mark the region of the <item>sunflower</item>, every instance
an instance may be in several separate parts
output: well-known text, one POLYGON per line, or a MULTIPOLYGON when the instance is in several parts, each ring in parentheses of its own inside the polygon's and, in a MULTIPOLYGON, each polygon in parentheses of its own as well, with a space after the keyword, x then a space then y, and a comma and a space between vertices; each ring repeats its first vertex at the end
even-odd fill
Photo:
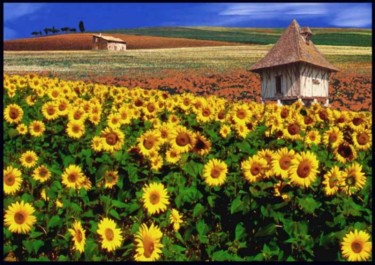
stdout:
POLYGON ((357 153, 354 147, 350 144, 346 142, 343 142, 337 146, 334 151, 334 153, 336 160, 344 164, 355 160, 357 157, 357 153))
POLYGON ((283 132, 284 138, 289 139, 294 141, 297 140, 301 140, 302 138, 300 134, 303 129, 303 123, 298 119, 292 119, 288 121, 284 126, 283 132))
POLYGON ((176 232, 180 229, 180 226, 183 222, 182 217, 178 211, 179 210, 173 209, 172 210, 170 214, 170 221, 172 225, 173 223, 173 227, 176 232))
POLYGON ((324 191, 327 196, 329 196, 333 195, 338 191, 342 176, 343 176, 343 172, 336 166, 333 166, 329 172, 328 172, 324 175, 324 179, 322 183, 324 187, 324 191))
POLYGON ((106 173, 104 175, 104 187, 107 188, 113 188, 117 183, 119 178, 118 171, 106 171, 106 173))
POLYGON ((140 150, 141 154, 145 156, 149 156, 151 151, 158 151, 160 146, 160 140, 159 131, 157 130, 149 130, 141 135, 137 140, 138 144, 137 145, 140 150))
POLYGON ((124 139, 125 137, 123 133, 123 132, 118 129, 108 127, 101 131, 100 136, 102 138, 103 138, 102 144, 102 148, 104 151, 111 152, 117 151, 121 149, 124 143, 124 139))
POLYGON ((236 123, 234 128, 238 136, 244 139, 244 138, 248 137, 247 136, 250 132, 250 131, 246 125, 245 123, 236 123))
POLYGON ((52 101, 44 103, 41 110, 44 117, 48 120, 54 120, 58 118, 59 114, 57 107, 55 102, 52 101))
POLYGON ((24 113, 22 109, 19 105, 15 104, 9 104, 4 110, 4 117, 5 121, 12 124, 13 123, 17 124, 18 123, 21 121, 24 113))
POLYGON ((26 102, 28 106, 32 106, 36 103, 37 99, 38 98, 34 95, 28 95, 25 99, 26 102))
POLYGON ((158 155, 153 156, 150 160, 151 164, 151 169, 156 171, 160 171, 159 170, 163 165, 163 160, 162 156, 161 156, 157 154, 158 155))
POLYGON ((226 163, 220 160, 216 159, 212 159, 204 166, 203 171, 203 177, 206 183, 210 186, 221 186, 226 180, 226 178, 228 170, 226 163))
POLYGON ((68 229, 69 233, 71 234, 73 238, 72 239, 74 243, 73 249, 74 249, 80 252, 81 253, 85 252, 84 251, 86 239, 85 232, 86 232, 83 228, 80 221, 75 221, 73 225, 73 228, 68 229))
POLYGON ((341 243, 341 251, 343 256, 349 261, 364 261, 368 260, 371 256, 372 250, 372 243, 370 240, 370 236, 367 232, 355 229, 354 232, 352 230, 350 233, 346 234, 341 243))
POLYGON ((64 116, 68 115, 69 111, 70 104, 68 100, 63 98, 62 98, 58 100, 56 104, 59 117, 60 116, 64 116))
POLYGON ((133 113, 126 105, 124 105, 119 108, 118 112, 120 116, 121 122, 121 124, 130 124, 131 122, 132 117, 133 113))
POLYGON ((362 189, 366 182, 366 177, 364 173, 362 171, 362 165, 356 162, 354 162, 354 163, 344 170, 343 174, 340 180, 342 188, 346 194, 350 195, 362 189))
POLYGON ((359 150, 365 150, 369 149, 372 145, 372 134, 370 130, 366 129, 361 129, 363 130, 356 131, 353 133, 352 138, 354 146, 359 150))
POLYGON ((280 176, 284 179, 288 178, 289 174, 289 168, 291 164, 291 162, 295 155, 295 151, 294 150, 290 150, 289 151, 287 147, 284 147, 275 152, 272 161, 273 172, 275 172, 275 175, 279 175, 280 176))
POLYGON ((146 185, 143 189, 143 193, 142 198, 144 206, 147 210, 150 215, 161 212, 164 212, 169 204, 169 196, 166 189, 165 189, 163 184, 161 183, 152 183, 148 185, 146 185))
POLYGON ((338 128, 343 128, 346 124, 348 121, 348 115, 346 111, 343 111, 333 110, 333 119, 335 126, 340 127, 338 128))
POLYGON ((81 168, 79 166, 71 164, 67 167, 62 175, 62 182, 66 187, 76 189, 80 189, 85 176, 84 175, 81 168))
POLYGON ((72 138, 77 139, 81 138, 84 134, 85 132, 85 128, 84 124, 80 121, 78 121, 72 120, 67 123, 67 126, 66 131, 68 136, 72 138))
POLYGON ((121 125, 121 118, 120 114, 116 113, 112 113, 108 115, 107 120, 107 126, 111 128, 119 128, 121 125))
POLYGON ((103 139, 102 138, 98 136, 94 136, 91 142, 91 146, 92 150, 95 150, 93 151, 98 152, 102 151, 102 143, 103 139))
POLYGON ((35 180, 37 180, 43 183, 44 182, 48 180, 50 178, 51 174, 47 167, 43 165, 40 166, 34 169, 32 176, 35 180))
POLYGON ((23 135, 27 134, 28 130, 27 126, 24 124, 23 123, 19 124, 16 128, 17 132, 21 135, 23 135))
POLYGON ((289 173, 291 182, 299 186, 304 187, 310 187, 311 183, 315 181, 317 176, 319 166, 319 162, 316 157, 314 153, 307 151, 300 154, 296 154, 292 161, 289 169, 289 173))
POLYGON ((361 130, 366 125, 367 121, 366 117, 361 113, 356 113, 353 117, 351 121, 348 123, 347 123, 351 129, 352 128, 355 131, 361 130))
POLYGON ((320 143, 321 139, 321 137, 319 131, 314 129, 315 130, 309 130, 311 131, 307 132, 305 139, 305 143, 309 146, 312 146, 310 145, 314 144, 318 145, 320 143))
POLYGON ((46 128, 45 129, 45 124, 41 121, 32 121, 29 126, 29 131, 32 136, 37 137, 42 136, 46 128))
POLYGON ((79 107, 72 108, 74 109, 69 110, 68 115, 68 120, 71 121, 81 121, 83 123, 88 117, 88 113, 85 112, 83 108, 79 107))
POLYGON ((9 230, 14 233, 26 234, 30 231, 32 227, 36 222, 36 218, 33 214, 35 211, 34 207, 30 204, 22 201, 20 202, 16 202, 11 204, 5 212, 5 217, 4 222, 5 226, 8 226, 9 230))
POLYGON ((101 243, 101 247, 109 252, 113 251, 120 247, 121 245, 123 240, 123 236, 121 235, 121 231, 120 229, 116 227, 116 224, 112 219, 108 218, 103 218, 99 224, 98 223, 98 228, 97 233, 101 236, 102 240, 101 243))
POLYGON ((170 133, 169 137, 169 141, 173 148, 176 150, 180 151, 181 153, 188 152, 195 144, 195 140, 194 133, 182 126, 176 126, 170 133))
POLYGON ((257 180, 261 179, 264 174, 267 167, 267 160, 258 156, 259 155, 253 155, 255 156, 249 158, 241 163, 241 169, 244 176, 247 181, 251 183, 251 182, 255 182, 257 180))
POLYGON ((161 248, 164 246, 160 242, 163 235, 159 227, 153 224, 148 228, 146 224, 142 224, 139 230, 135 236, 136 252, 134 257, 136 261, 154 261, 158 260, 162 252, 161 248))
POLYGON ((9 194, 13 194, 20 190, 21 184, 23 180, 21 176, 22 174, 20 170, 11 166, 9 166, 5 169, 3 169, 3 177, 4 193, 8 195, 9 194))
POLYGON ((230 126, 226 125, 222 125, 220 128, 219 133, 223 138, 227 138, 227 136, 231 133, 231 129, 230 126))
POLYGON ((250 120, 252 114, 247 105, 243 104, 236 104, 230 113, 230 117, 236 122, 234 123, 244 123, 250 120))
POLYGON ((203 106, 198 110, 196 118, 198 122, 202 123, 206 123, 211 121, 215 119, 215 115, 214 108, 206 104, 203 106))
POLYGON ((24 167, 29 168, 34 167, 37 162, 38 158, 37 154, 33 151, 27 151, 23 153, 20 158, 21 165, 24 167))
POLYGON ((327 146, 329 146, 333 148, 337 147, 339 144, 343 142, 343 133, 342 133, 340 128, 333 126, 335 127, 332 127, 324 133, 323 139, 323 143, 327 146))
POLYGON ((211 142, 204 136, 199 133, 195 133, 195 144, 192 150, 194 152, 202 156, 207 154, 210 152, 211 148, 211 142))
POLYGON ((165 158, 168 163, 175 164, 181 159, 181 153, 179 151, 172 148, 171 148, 166 151, 166 158, 165 158))

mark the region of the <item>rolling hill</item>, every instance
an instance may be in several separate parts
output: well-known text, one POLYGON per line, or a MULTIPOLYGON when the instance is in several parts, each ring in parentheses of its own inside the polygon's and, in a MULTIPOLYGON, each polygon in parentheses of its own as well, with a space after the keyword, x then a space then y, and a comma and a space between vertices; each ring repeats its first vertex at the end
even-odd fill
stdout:
MULTIPOLYGON (((4 45, 3 49, 6 51, 19 51, 23 50, 27 51, 50 50, 91 50, 92 33, 75 33, 73 34, 63 34, 47 36, 4 41, 4 45)), ((122 34, 118 33, 114 34, 111 33, 110 35, 121 39, 127 42, 127 49, 144 49, 167 48, 194 47, 219 46, 230 46, 237 45, 240 43, 206 40, 197 40, 185 38, 164 37, 148 36, 139 36, 122 34)))
MULTIPOLYGON (((209 40, 231 42, 237 42, 249 44, 274 44, 285 30, 284 28, 242 28, 220 27, 151 27, 149 28, 123 29, 104 31, 108 33, 117 33, 130 34, 142 36, 152 36, 167 37, 209 40)), ((313 40, 314 44, 321 45, 352 46, 372 46, 372 29, 334 28, 311 28, 313 34, 313 40)))

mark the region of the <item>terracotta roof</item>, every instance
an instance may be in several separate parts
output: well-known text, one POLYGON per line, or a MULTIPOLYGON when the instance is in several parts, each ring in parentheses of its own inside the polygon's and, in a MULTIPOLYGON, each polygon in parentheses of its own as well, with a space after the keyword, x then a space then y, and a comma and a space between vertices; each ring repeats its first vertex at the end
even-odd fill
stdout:
POLYGON ((95 36, 103 39, 109 41, 117 42, 126 43, 125 41, 119 38, 116 38, 111 36, 99 35, 95 34, 92 36, 95 36))
POLYGON ((317 66, 328 69, 331 71, 338 71, 338 69, 328 62, 313 44, 311 40, 307 41, 306 40, 301 33, 309 33, 308 35, 312 34, 310 29, 306 27, 301 30, 300 26, 295 19, 294 19, 285 32, 281 36, 277 42, 265 56, 251 67, 250 70, 256 72, 262 69, 298 62, 305 62, 317 66))

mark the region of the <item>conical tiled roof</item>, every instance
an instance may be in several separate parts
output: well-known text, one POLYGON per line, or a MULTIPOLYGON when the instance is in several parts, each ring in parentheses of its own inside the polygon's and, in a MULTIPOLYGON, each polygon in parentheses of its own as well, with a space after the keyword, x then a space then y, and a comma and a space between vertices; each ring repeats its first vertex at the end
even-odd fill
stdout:
MULTIPOLYGON (((301 30, 299 25, 294 18, 292 22, 287 29, 281 36, 277 42, 266 55, 266 56, 259 61, 250 68, 250 70, 256 72, 261 69, 283 65, 296 62, 305 62, 317 66, 328 69, 332 71, 337 71, 339 70, 326 60, 323 56, 317 49, 314 45, 310 39, 307 44, 305 37, 301 34, 301 30)), ((307 28, 304 28, 306 33, 307 28)))

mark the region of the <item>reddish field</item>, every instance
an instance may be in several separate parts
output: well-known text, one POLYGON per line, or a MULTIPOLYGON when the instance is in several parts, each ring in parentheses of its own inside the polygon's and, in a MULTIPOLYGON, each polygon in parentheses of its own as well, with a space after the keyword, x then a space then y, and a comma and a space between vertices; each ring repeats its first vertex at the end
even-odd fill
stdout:
MULTIPOLYGON (((4 41, 4 50, 12 50, 14 51, 29 50, 92 50, 92 34, 88 33, 77 33, 75 34, 57 35, 23 39, 4 41)), ((230 42, 210 41, 179 38, 154 37, 150 36, 140 36, 120 34, 106 34, 108 35, 119 38, 127 42, 127 49, 142 49, 165 48, 195 47, 214 46, 229 46, 238 45, 238 43, 230 42)))
MULTIPOLYGON (((119 77, 110 76, 99 76, 95 74, 83 80, 85 81, 130 88, 139 87, 147 89, 154 89, 165 90, 174 93, 192 92, 197 95, 215 95, 223 97, 229 100, 255 100, 260 103, 260 89, 261 85, 259 76, 246 70, 241 69, 219 73, 207 73, 202 71, 188 70, 183 71, 169 70, 163 70, 159 72, 158 77, 150 73, 138 73, 135 71, 130 74, 119 77)), ((372 76, 340 72, 331 76, 329 91, 331 107, 335 109, 343 110, 362 111, 372 111, 372 76)), ((65 79, 75 80, 76 76, 65 76, 61 77, 65 79)), ((54 76, 57 74, 45 72, 41 75, 54 76)))

